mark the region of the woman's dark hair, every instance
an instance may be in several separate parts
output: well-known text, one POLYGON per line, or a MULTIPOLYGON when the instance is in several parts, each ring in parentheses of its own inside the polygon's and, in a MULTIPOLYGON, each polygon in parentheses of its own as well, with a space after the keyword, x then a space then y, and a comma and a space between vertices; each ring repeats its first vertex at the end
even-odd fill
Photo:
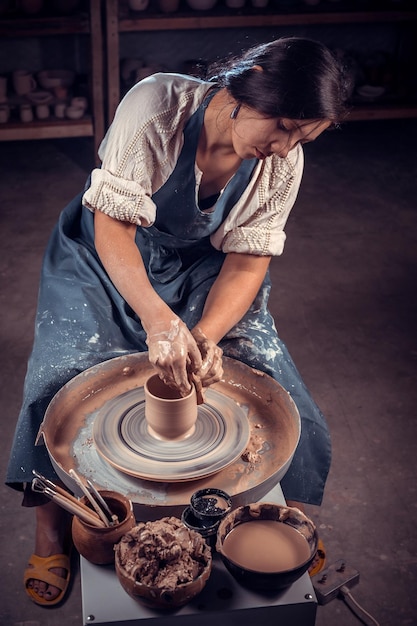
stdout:
POLYGON ((341 121, 347 113, 347 101, 351 93, 352 81, 342 61, 325 46, 321 43, 310 39, 294 37, 280 39, 251 48, 242 57, 232 60, 221 68, 212 79, 221 87, 225 87, 237 102, 248 106, 269 117, 282 117, 299 120, 308 119, 328 119, 335 123, 341 121))

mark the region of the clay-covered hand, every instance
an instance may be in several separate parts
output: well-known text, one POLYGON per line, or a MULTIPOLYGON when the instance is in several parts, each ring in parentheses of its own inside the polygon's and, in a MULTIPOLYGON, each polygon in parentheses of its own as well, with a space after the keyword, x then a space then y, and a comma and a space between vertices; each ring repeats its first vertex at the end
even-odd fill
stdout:
POLYGON ((155 367, 161 379, 169 386, 178 389, 182 396, 187 396, 191 389, 191 385, 189 381, 188 368, 196 372, 202 367, 202 357, 195 340, 187 327, 178 317, 167 323, 159 323, 152 325, 146 339, 149 351, 149 360, 155 367))
POLYGON ((221 380, 223 373, 222 357, 223 353, 222 349, 213 341, 208 338, 203 332, 200 327, 196 326, 191 332, 191 333, 195 340, 202 357, 202 363, 200 368, 194 371, 196 375, 201 381, 203 387, 208 387, 212 384, 221 380))

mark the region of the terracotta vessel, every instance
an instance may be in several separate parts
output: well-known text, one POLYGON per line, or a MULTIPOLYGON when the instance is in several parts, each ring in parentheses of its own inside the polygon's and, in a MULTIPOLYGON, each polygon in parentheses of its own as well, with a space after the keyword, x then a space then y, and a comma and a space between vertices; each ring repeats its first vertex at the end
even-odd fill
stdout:
POLYGON ((191 435, 194 431, 198 412, 196 394, 194 386, 187 396, 181 397, 178 391, 169 387, 160 379, 158 375, 153 375, 145 383, 144 387, 145 401, 145 416, 150 434, 158 439, 167 440, 183 439, 191 435))
MULTIPOLYGON (((110 564, 114 562, 114 545, 119 541, 122 536, 134 527, 136 523, 134 515, 131 501, 121 494, 111 491, 100 491, 100 493, 112 512, 118 516, 119 522, 111 526, 102 528, 93 526, 84 522, 77 517, 73 517, 72 528, 72 535, 74 544, 79 553, 90 562, 99 565, 110 564)), ((90 507, 88 499, 84 496, 80 501, 90 507)))

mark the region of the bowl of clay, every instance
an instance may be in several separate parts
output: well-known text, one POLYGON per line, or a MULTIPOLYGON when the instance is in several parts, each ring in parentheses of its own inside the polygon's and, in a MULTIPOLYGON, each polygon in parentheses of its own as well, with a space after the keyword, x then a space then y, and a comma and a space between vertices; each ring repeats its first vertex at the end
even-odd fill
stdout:
POLYGON ((165 517, 158 520, 140 523, 123 536, 115 548, 115 568, 118 579, 125 591, 132 597, 147 607, 163 611, 175 609, 186 604, 202 591, 211 573, 212 561, 211 549, 201 534, 188 528, 176 517, 165 517))
POLYGON ((286 588, 303 575, 311 565, 317 552, 318 537, 314 523, 297 508, 271 503, 255 503, 233 509, 221 522, 217 532, 216 549, 228 570, 238 582, 247 588, 265 590, 277 590, 286 588))

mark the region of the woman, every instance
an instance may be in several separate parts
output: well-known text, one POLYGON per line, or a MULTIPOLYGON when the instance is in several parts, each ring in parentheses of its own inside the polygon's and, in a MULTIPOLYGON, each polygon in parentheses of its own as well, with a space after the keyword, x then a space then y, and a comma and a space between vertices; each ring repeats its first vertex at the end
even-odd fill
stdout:
POLYGON ((290 392, 302 416, 302 434, 292 465, 281 484, 287 501, 320 505, 330 462, 330 442, 324 418, 307 391, 283 343, 279 339, 267 305, 270 288, 268 268, 271 257, 282 253, 285 238, 284 226, 297 195, 303 168, 302 144, 313 140, 344 116, 349 83, 339 62, 323 45, 306 39, 285 38, 257 47, 221 69, 210 82, 175 74, 157 74, 135 85, 123 99, 99 151, 102 167, 94 170, 86 189, 65 208, 53 233, 45 255, 40 290, 35 340, 25 384, 23 407, 18 421, 6 482, 25 491, 24 505, 36 507, 37 526, 35 552, 24 575, 27 593, 36 603, 50 605, 59 602, 65 594, 70 572, 64 546, 63 512, 51 502, 45 504, 28 489, 33 468, 56 481, 46 450, 33 444, 48 403, 64 384, 81 371, 103 361, 130 352, 149 351, 149 358, 165 381, 186 394, 193 376, 206 387, 222 378, 221 356, 227 355, 268 373, 290 392))

